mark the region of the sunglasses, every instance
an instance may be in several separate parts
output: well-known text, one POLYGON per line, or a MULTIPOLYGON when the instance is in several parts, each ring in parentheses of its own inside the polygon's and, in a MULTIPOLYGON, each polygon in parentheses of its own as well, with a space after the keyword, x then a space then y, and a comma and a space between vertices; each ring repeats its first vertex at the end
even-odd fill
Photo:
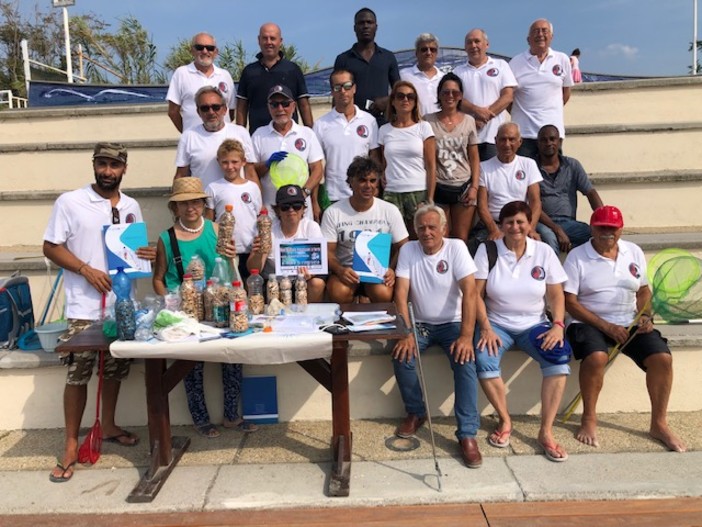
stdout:
POLYGON ((112 213, 112 224, 118 224, 122 221, 120 219, 120 214, 119 210, 115 207, 112 207, 111 211, 112 213))
POLYGON ((275 109, 279 107, 288 108, 292 103, 292 101, 288 100, 284 100, 286 101, 269 101, 269 103, 268 103, 271 108, 275 109))
POLYGON ((213 52, 217 49, 215 45, 210 45, 194 44, 193 47, 195 50, 200 51, 206 50, 209 52, 213 52))
POLYGON ((303 209, 304 204, 300 203, 295 203, 293 204, 287 204, 279 205, 279 207, 280 211, 285 212, 289 211, 291 208, 295 211, 299 211, 303 209))
POLYGON ((223 107, 223 105, 221 104, 214 104, 210 105, 200 105, 198 110, 202 113, 206 113, 210 111, 211 110, 215 112, 219 112, 223 107))
POLYGON ((460 91, 459 90, 443 89, 442 89, 440 93, 443 96, 450 96, 456 98, 460 97, 462 95, 460 91))
POLYGON ((393 97, 397 100, 402 100, 415 101, 417 98, 416 94, 412 93, 397 92, 393 97))
POLYGON ((352 89, 354 85, 354 81, 349 81, 342 84, 336 84, 332 86, 333 91, 335 92, 339 92, 343 89, 344 91, 348 91, 352 89))
POLYGON ((420 53, 424 53, 429 52, 433 54, 437 53, 438 49, 437 47, 424 46, 424 47, 419 48, 420 53))

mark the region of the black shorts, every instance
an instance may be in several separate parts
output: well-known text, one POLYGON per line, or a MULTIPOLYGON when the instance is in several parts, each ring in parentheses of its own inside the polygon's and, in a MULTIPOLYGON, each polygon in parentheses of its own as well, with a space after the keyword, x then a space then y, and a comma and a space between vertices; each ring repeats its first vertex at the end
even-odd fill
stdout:
POLYGON ((462 196, 470 183, 470 179, 460 186, 452 186, 436 183, 434 198, 434 203, 442 205, 451 205, 458 204, 462 196))
MULTIPOLYGON (((568 326, 567 336, 577 360, 582 360, 594 352, 608 352, 608 349, 616 344, 614 340, 596 328, 585 323, 573 323, 568 326)), ((659 331, 655 329, 649 333, 636 334, 621 352, 632 359, 645 372, 644 362, 649 356, 661 353, 670 354, 666 339, 662 337, 659 331)), ((631 330, 630 335, 636 332, 639 328, 635 327, 631 330)))

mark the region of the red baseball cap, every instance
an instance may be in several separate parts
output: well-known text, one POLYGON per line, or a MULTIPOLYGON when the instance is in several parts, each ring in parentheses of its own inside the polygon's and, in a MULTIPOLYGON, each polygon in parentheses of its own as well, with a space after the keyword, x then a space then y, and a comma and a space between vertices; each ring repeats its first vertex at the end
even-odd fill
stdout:
POLYGON ((617 207, 606 205, 596 209, 591 216, 590 223, 591 226, 601 226, 618 228, 622 228, 624 225, 623 217, 621 212, 617 207))

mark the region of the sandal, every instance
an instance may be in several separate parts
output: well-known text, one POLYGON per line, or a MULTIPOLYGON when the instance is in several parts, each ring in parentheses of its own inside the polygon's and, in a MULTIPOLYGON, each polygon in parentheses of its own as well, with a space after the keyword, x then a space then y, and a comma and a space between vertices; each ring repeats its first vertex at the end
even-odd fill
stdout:
POLYGON ((102 440, 105 442, 112 443, 122 446, 127 447, 133 447, 139 444, 139 438, 134 434, 128 431, 122 430, 119 434, 110 437, 106 437, 102 440))
POLYGON ((240 418, 236 420, 231 420, 224 418, 222 426, 228 429, 235 429, 240 432, 247 433, 252 433, 258 431, 258 426, 253 423, 240 418))
POLYGON ((200 436, 210 439, 213 439, 219 437, 220 433, 215 425, 211 424, 212 423, 208 423, 203 425, 193 425, 193 427, 200 436))
POLYGON ((546 458, 550 461, 555 462, 563 462, 568 459, 568 455, 559 444, 555 443, 543 443, 539 441, 539 445, 544 449, 544 454, 546 458), (561 458, 558 454, 562 454, 561 458))
POLYGON ((76 464, 76 460, 64 467, 61 462, 57 462, 56 467, 62 471, 60 475, 57 476, 50 472, 49 478, 51 482, 58 483, 63 483, 69 481, 73 477, 74 471, 74 467, 76 464), (70 472, 67 476, 67 474, 70 470, 70 472))
POLYGON ((509 446, 512 429, 505 430, 500 432, 499 429, 496 428, 488 438, 487 440, 490 445, 497 448, 506 448, 509 446))

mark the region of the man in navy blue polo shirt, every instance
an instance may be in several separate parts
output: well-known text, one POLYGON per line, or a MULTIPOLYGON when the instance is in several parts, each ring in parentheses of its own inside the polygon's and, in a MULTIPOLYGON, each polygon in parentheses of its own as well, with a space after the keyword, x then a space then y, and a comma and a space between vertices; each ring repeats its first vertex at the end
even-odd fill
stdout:
MULTIPOLYGON (((295 99, 304 125, 309 127, 313 126, 313 120, 306 83, 302 71, 298 65, 284 58, 281 48, 282 38, 280 27, 273 23, 267 23, 262 25, 259 32, 258 41, 261 51, 256 56, 257 60, 247 65, 242 72, 237 89, 236 124, 243 126, 249 125, 249 130, 251 134, 259 127, 267 125, 270 121, 270 117, 267 101, 267 95, 273 86, 280 85, 288 86, 295 99)), ((297 121, 297 113, 292 117, 297 121)))
POLYGON ((375 39, 378 25, 375 13, 370 8, 362 8, 354 15, 354 31, 357 37, 357 42, 348 50, 337 56, 334 66, 335 70, 343 69, 351 72, 354 76, 357 87, 354 102, 359 108, 368 111, 376 117, 379 126, 387 122, 383 115, 388 103, 388 96, 391 88, 400 78, 397 60, 392 52, 377 45, 375 39))

